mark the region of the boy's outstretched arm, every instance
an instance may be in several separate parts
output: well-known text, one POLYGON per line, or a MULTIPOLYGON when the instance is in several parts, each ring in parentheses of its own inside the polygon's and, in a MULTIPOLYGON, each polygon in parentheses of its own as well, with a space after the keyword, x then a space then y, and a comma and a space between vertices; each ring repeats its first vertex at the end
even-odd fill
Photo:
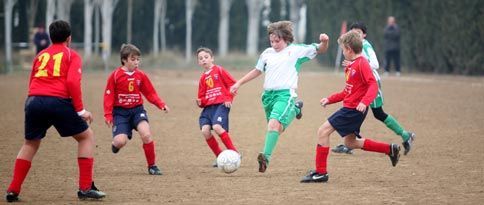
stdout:
POLYGON ((231 86, 230 91, 234 96, 237 92, 239 87, 249 81, 261 75, 262 73, 261 71, 257 69, 253 69, 239 80, 233 85, 231 86))

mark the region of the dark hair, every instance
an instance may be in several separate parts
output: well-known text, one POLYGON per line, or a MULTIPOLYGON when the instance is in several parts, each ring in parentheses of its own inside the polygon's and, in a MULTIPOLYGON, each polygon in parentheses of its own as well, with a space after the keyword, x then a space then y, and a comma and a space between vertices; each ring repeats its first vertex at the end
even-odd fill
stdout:
POLYGON ((126 60, 131 55, 137 56, 141 56, 141 53, 139 49, 135 46, 131 44, 122 44, 120 51, 120 54, 121 64, 124 65, 123 59, 126 60))
POLYGON ((62 20, 58 20, 53 22, 49 25, 49 32, 52 43, 61 43, 66 41, 69 36, 71 36, 71 28, 68 22, 62 20))
POLYGON ((202 52, 206 52, 212 57, 213 57, 213 53, 212 50, 206 47, 201 47, 197 49, 196 53, 197 57, 199 53, 202 52))
POLYGON ((363 22, 362 22, 356 21, 358 22, 354 22, 352 25, 351 23, 350 30, 354 29, 358 29, 362 30, 363 34, 367 34, 367 28, 363 22))

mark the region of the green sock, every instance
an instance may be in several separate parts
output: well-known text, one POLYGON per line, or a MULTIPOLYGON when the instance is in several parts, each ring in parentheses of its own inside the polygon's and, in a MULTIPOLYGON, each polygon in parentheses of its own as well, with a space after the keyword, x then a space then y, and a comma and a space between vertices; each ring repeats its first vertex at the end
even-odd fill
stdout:
POLYGON ((275 147, 279 137, 279 133, 276 131, 267 131, 265 141, 263 153, 269 162, 273 151, 275 147))
POLYGON ((403 141, 407 141, 409 137, 409 133, 405 131, 403 127, 399 124, 397 120, 390 115, 388 115, 384 122, 386 126, 390 129, 396 133, 394 134, 400 135, 403 141))

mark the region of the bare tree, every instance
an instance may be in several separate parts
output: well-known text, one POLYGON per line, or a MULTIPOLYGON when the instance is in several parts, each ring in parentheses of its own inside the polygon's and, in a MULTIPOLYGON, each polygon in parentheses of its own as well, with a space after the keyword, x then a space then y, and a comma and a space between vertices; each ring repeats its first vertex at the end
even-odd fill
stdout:
POLYGON ((295 37, 296 42, 300 42, 301 43, 305 41, 306 29, 306 11, 307 9, 304 0, 291 0, 289 1, 290 7, 290 19, 293 23, 296 36, 295 37))
POLYGON ((165 20, 166 12, 166 0, 155 0, 154 12, 153 41, 153 53, 158 55, 159 51, 159 40, 161 37, 162 45, 163 52, 166 48, 165 20))
POLYGON ((46 11, 46 17, 45 24, 45 28, 48 28, 50 24, 54 21, 54 17, 56 13, 56 0, 47 0, 46 11))
POLYGON ((94 9, 99 1, 97 0, 84 0, 84 59, 88 62, 90 58, 92 53, 92 28, 93 30, 92 21, 92 17, 94 9))
POLYGON ((4 3, 4 8, 5 18, 4 16, 5 24, 5 42, 6 66, 6 72, 11 74, 12 70, 12 18, 13 6, 16 4, 17 0, 5 0, 4 3))
POLYGON ((105 68, 105 72, 108 72, 108 65, 111 53, 112 33, 112 16, 114 9, 119 1, 120 0, 103 0, 102 3, 101 7, 102 11, 102 17, 103 31, 102 29, 103 42, 102 46, 103 50, 103 54, 102 54, 104 62, 105 68))
POLYGON ((32 0, 30 3, 30 5, 27 12, 30 14, 28 23, 28 27, 29 29, 32 28, 38 25, 34 25, 35 21, 36 13, 37 13, 37 9, 39 1, 37 0, 32 0))
POLYGON ((56 10, 57 15, 57 19, 63 20, 69 22, 70 20, 70 14, 71 6, 74 1, 75 0, 57 0, 57 12, 56 10))
POLYGON ((281 3, 280 10, 280 18, 282 19, 286 19, 287 15, 287 0, 280 0, 280 5, 281 3))
POLYGON ((257 0, 246 0, 246 2, 248 9, 248 13, 249 19, 248 23, 247 42, 247 49, 246 53, 251 56, 255 56, 258 51, 259 27, 260 29, 260 17, 261 11, 263 4, 262 4, 257 0))
POLYGON ((191 61, 192 51, 192 19, 196 2, 195 0, 185 0, 186 6, 186 45, 185 56, 185 60, 187 63, 191 61))
POLYGON ((223 57, 227 54, 228 50, 229 32, 229 24, 230 18, 229 14, 232 1, 233 0, 219 0, 220 8, 220 17, 218 35, 218 39, 219 55, 223 57))
POLYGON ((132 10, 133 0, 128 0, 128 4, 127 19, 127 43, 131 43, 132 35, 132 10))

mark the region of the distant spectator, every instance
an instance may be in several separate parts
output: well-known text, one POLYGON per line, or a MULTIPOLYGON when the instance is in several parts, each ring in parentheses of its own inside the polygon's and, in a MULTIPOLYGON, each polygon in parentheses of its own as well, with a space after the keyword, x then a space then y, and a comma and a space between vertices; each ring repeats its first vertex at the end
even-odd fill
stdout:
POLYGON ((34 36, 34 38, 33 40, 36 47, 36 53, 38 53, 49 46, 50 44, 49 37, 43 26, 39 26, 37 29, 37 31, 34 36))
POLYGON ((384 64, 385 74, 387 75, 389 74, 389 70, 391 62, 392 61, 394 61, 395 66, 396 70, 396 75, 399 76, 400 74, 400 29, 396 22, 395 18, 393 16, 389 16, 387 20, 387 25, 384 30, 384 37, 385 59, 385 66, 384 64))

